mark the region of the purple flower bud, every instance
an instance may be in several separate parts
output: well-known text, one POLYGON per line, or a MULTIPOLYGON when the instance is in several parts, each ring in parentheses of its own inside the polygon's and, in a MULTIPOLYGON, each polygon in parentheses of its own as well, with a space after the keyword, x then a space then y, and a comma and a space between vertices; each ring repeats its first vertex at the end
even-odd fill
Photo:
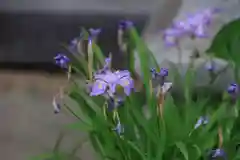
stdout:
POLYGON ((208 71, 213 72, 215 70, 215 66, 216 67, 214 62, 212 61, 211 61, 207 63, 206 64, 205 66, 208 71))
POLYGON ((168 69, 166 68, 161 68, 159 73, 158 74, 163 77, 169 76, 168 75, 168 69))
POLYGON ((89 29, 90 37, 96 37, 100 34, 101 30, 100 28, 96 29, 91 28, 89 29))
POLYGON ((70 60, 66 55, 62 54, 56 54, 58 55, 54 57, 55 63, 61 67, 62 68, 67 68, 68 66, 68 62, 69 64, 70 60))
POLYGON ((131 28, 133 26, 133 22, 128 20, 122 20, 119 22, 119 26, 118 24, 119 29, 125 30, 131 28))
POLYGON ((237 94, 239 89, 238 85, 234 83, 230 84, 230 85, 227 90, 229 94, 237 94))
POLYGON ((227 158, 225 151, 223 149, 217 148, 219 149, 213 150, 210 152, 212 158, 222 158, 226 160, 227 158))
POLYGON ((150 71, 152 75, 152 78, 156 78, 157 74, 156 69, 155 68, 151 68, 150 71))

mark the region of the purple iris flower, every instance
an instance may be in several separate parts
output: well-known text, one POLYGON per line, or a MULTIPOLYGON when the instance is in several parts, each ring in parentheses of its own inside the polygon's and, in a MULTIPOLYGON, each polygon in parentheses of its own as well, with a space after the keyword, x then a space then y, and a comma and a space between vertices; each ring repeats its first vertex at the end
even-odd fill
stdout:
POLYGON ((119 120, 116 126, 113 130, 114 132, 115 130, 117 134, 120 135, 124 133, 124 127, 120 122, 119 120))
POLYGON ((194 15, 189 16, 186 20, 182 21, 179 21, 174 23, 174 27, 180 29, 187 34, 189 34, 195 37, 202 38, 207 38, 208 36, 206 32, 208 28, 212 21, 213 17, 214 14, 219 13, 220 9, 215 8, 211 8, 203 11, 194 15))
POLYGON ((184 34, 185 35, 193 35, 195 37, 203 38, 208 37, 207 33, 206 32, 207 25, 202 21, 201 22, 202 18, 202 15, 201 17, 197 15, 198 16, 193 17, 189 17, 187 20, 183 21, 182 21, 175 23, 175 27, 182 31, 184 34))
POLYGON ((125 30, 131 28, 133 26, 133 22, 128 20, 122 20, 119 22, 119 26, 118 24, 119 29, 125 30))
POLYGON ((224 158, 222 159, 227 160, 227 156, 225 151, 223 149, 217 148, 219 149, 212 150, 210 153, 211 157, 214 158, 224 158))
POLYGON ((112 72, 108 70, 104 73, 96 74, 94 76, 95 81, 92 86, 92 90, 91 91, 90 96, 97 96, 105 93, 106 91, 111 97, 116 91, 116 86, 120 85, 121 86, 124 88, 124 91, 127 96, 130 95, 131 92, 134 87, 134 83, 129 71, 125 70, 112 72))
POLYGON ((62 68, 67 68, 68 66, 68 62, 69 64, 70 60, 66 55, 62 54, 56 54, 58 55, 54 57, 55 63, 61 67, 62 68))
POLYGON ((96 29, 91 28, 89 29, 90 37, 96 37, 100 34, 101 30, 100 28, 96 29))

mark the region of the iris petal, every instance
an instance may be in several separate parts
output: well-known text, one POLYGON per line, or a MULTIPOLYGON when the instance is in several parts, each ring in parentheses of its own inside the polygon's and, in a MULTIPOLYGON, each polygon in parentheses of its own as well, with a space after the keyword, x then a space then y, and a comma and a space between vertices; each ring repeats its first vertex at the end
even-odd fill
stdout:
POLYGON ((91 90, 90 96, 95 96, 100 95, 104 93, 107 87, 107 83, 103 81, 99 80, 98 80, 93 84, 92 88, 92 92, 91 90))

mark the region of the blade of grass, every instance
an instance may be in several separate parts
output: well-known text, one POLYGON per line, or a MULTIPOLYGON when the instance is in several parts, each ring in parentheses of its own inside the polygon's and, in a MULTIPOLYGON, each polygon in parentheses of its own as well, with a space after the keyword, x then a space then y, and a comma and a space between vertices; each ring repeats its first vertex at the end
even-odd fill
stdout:
POLYGON ((182 142, 176 142, 176 145, 177 147, 183 155, 185 159, 186 160, 190 159, 188 157, 188 151, 186 145, 182 142))

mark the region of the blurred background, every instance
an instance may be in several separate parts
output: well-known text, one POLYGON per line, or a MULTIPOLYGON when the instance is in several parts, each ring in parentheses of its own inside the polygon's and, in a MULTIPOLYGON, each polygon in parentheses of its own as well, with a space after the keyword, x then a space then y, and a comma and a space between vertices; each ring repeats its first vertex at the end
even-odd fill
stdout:
MULTIPOLYGON (((147 22, 149 15, 154 9, 156 4, 155 0, 56 0, 0 0, 0 7, 0 90, 0 152, 1 160, 25 160, 30 156, 51 151, 59 133, 64 132, 63 125, 73 121, 74 119, 63 114, 53 115, 52 99, 53 95, 58 92, 60 87, 66 84, 66 78, 53 63, 53 57, 60 51, 64 51, 59 44, 63 43, 67 43, 73 38, 80 34, 80 27, 91 28, 103 28, 99 38, 99 43, 105 54, 113 52, 113 63, 114 67, 119 68, 124 67, 118 62, 123 62, 123 57, 119 53, 116 38, 116 32, 118 21, 122 19, 128 19, 133 21, 139 32, 141 32, 147 22)), ((84 134, 66 133, 67 137, 64 140, 64 146, 66 150, 70 149, 77 142, 84 140, 84 134)), ((87 145, 79 150, 79 155, 84 159, 92 159, 91 149, 87 145)))

